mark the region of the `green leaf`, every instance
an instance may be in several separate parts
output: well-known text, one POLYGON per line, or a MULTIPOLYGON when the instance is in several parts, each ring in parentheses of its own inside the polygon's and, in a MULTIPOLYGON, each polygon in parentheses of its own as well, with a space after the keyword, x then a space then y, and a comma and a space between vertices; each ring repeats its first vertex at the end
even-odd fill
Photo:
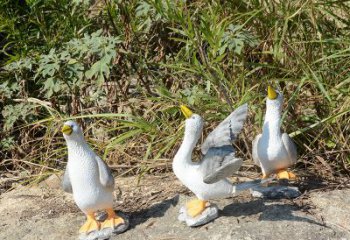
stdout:
POLYGON ((68 62, 69 66, 70 65, 74 64, 78 62, 76 59, 70 59, 68 62))

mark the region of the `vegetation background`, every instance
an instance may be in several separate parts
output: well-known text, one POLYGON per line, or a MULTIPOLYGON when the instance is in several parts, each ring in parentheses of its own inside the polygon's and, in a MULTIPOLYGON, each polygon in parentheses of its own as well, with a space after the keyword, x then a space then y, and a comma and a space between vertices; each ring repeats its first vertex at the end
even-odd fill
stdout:
POLYGON ((245 160, 245 169, 260 171, 251 161, 251 141, 261 130, 265 108, 266 87, 270 84, 284 93, 283 129, 292 136, 298 147, 299 161, 296 167, 313 174, 331 179, 350 175, 350 1, 295 0, 291 1, 267 0, 226 1, 216 0, 207 1, 201 0, 97 0, 93 1, 71 0, 0 0, 0 105, 1 109, 0 140, 1 177, 23 182, 37 180, 54 171, 62 171, 66 162, 66 149, 60 130, 63 122, 69 118, 74 118, 82 124, 89 142, 119 175, 132 174, 157 173, 170 170, 172 158, 182 138, 184 120, 178 109, 180 103, 186 104, 206 119, 206 132, 210 131, 221 120, 239 105, 248 102, 250 111, 246 126, 237 145, 245 160))

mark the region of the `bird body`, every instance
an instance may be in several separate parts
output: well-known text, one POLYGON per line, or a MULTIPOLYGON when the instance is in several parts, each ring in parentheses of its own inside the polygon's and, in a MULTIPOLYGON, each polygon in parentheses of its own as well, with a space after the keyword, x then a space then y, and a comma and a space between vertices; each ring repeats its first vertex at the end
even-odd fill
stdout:
POLYGON ((199 163, 192 161, 192 152, 198 140, 194 138, 197 136, 191 135, 190 131, 184 133, 185 134, 183 142, 180 148, 174 158, 173 165, 173 170, 178 179, 196 195, 198 199, 205 200, 227 197, 233 195, 233 184, 226 179, 220 180, 214 183, 208 184, 203 181, 205 177, 205 161, 209 161, 204 159, 199 163))
POLYGON ((80 209, 85 213, 95 212, 99 210, 110 208, 113 206, 113 188, 104 186, 101 184, 99 174, 99 166, 97 160, 98 156, 94 153, 85 141, 78 144, 74 143, 68 145, 68 158, 67 169, 72 187, 74 200, 80 209))
POLYGON ((113 233, 119 233, 126 230, 128 226, 128 223, 124 221, 124 219, 116 215, 113 209, 113 200, 114 178, 110 169, 106 164, 90 147, 85 140, 80 126, 75 121, 67 121, 62 128, 62 132, 67 144, 68 154, 68 161, 62 184, 64 191, 73 193, 73 197, 77 205, 87 216, 87 220, 80 229, 79 232, 84 235, 107 228, 111 228, 113 233), (95 213, 100 210, 107 212, 107 218, 102 224, 95 219, 95 213))
POLYGON ((176 159, 178 160, 174 159, 173 166, 173 170, 178 179, 195 194, 198 199, 205 200, 209 200, 223 198, 228 197, 233 195, 233 184, 226 179, 221 180, 212 184, 208 184, 203 182, 204 175, 202 170, 200 164, 193 163, 189 163, 183 164, 180 158, 176 159))
POLYGON ((297 154, 295 145, 287 133, 281 133, 281 116, 283 100, 283 94, 276 92, 269 86, 270 97, 269 95, 266 101, 266 111, 262 133, 255 138, 253 142, 253 159, 255 163, 261 167, 263 173, 263 177, 267 177, 271 174, 276 172, 278 173, 281 171, 283 178, 290 178, 295 177, 294 174, 286 174, 285 169, 293 165, 297 159, 297 154))
MULTIPOLYGON (((173 170, 178 179, 195 194, 198 199, 190 201, 186 206, 188 216, 195 217, 203 213, 209 204, 208 200, 229 197, 234 195, 240 191, 250 188, 257 185, 257 183, 248 182, 236 185, 230 182, 227 178, 237 171, 242 164, 242 160, 235 157, 235 151, 232 145, 232 141, 236 139, 242 128, 247 114, 247 104, 244 104, 233 112, 210 133, 202 144, 201 151, 204 156, 200 162, 192 162, 192 153, 202 133, 203 127, 203 119, 198 115, 192 113, 186 106, 181 106, 181 109, 186 118, 184 139, 180 147, 173 160, 173 170)), ((209 217, 208 221, 214 219, 209 217)))

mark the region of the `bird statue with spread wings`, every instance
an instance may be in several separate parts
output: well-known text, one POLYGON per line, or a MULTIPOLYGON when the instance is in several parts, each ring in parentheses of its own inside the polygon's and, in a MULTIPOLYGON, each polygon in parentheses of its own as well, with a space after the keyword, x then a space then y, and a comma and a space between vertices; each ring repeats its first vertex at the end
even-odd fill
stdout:
POLYGON ((212 199, 218 199, 233 196, 239 192, 250 188, 260 184, 260 181, 253 181, 235 185, 226 178, 232 176, 242 166, 242 159, 235 157, 235 150, 232 145, 232 141, 236 139, 242 128, 247 115, 248 105, 244 104, 234 111, 209 134, 201 146, 201 150, 203 157, 200 162, 192 162, 192 152, 201 136, 203 128, 203 119, 197 114, 192 113, 190 109, 183 105, 181 106, 181 110, 186 118, 184 139, 173 160, 173 171, 179 180, 196 195, 197 199, 192 200, 182 207, 180 211, 179 220, 184 222, 191 227, 205 224, 218 217, 218 210, 216 206, 208 202, 212 199))
POLYGON ((128 228, 128 220, 116 215, 113 209, 113 200, 114 178, 110 169, 102 159, 98 156, 94 152, 87 143, 84 138, 82 130, 76 122, 72 121, 66 121, 61 131, 66 141, 68 152, 68 161, 62 182, 62 186, 65 192, 73 193, 73 198, 80 209, 86 214, 87 220, 79 231, 81 238, 83 238, 91 233, 98 235, 100 230, 107 229, 112 233, 120 233, 124 231, 128 228), (101 224, 95 217, 95 213, 100 210, 107 212, 107 217, 101 224))
POLYGON ((283 96, 281 92, 276 91, 270 86, 268 86, 268 94, 266 102, 266 111, 262 133, 257 136, 252 143, 253 147, 252 153, 254 162, 261 167, 263 175, 262 178, 266 178, 273 173, 277 173, 277 177, 280 179, 294 179, 297 177, 292 172, 288 172, 286 169, 296 163, 297 159, 297 151, 294 143, 287 133, 281 133, 281 116, 283 101, 283 96))

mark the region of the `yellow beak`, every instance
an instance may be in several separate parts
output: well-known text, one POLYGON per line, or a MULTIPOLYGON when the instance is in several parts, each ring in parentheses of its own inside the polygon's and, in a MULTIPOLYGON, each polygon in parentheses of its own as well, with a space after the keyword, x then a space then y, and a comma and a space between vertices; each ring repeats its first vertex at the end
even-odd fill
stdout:
POLYGON ((273 100, 277 98, 278 94, 271 86, 268 86, 268 98, 271 100, 273 100))
POLYGON ((190 118, 193 114, 191 110, 187 107, 185 105, 181 105, 180 108, 183 114, 186 118, 186 119, 190 118))
POLYGON ((61 130, 62 133, 66 135, 70 135, 71 134, 73 130, 71 126, 67 125, 64 125, 61 130))

